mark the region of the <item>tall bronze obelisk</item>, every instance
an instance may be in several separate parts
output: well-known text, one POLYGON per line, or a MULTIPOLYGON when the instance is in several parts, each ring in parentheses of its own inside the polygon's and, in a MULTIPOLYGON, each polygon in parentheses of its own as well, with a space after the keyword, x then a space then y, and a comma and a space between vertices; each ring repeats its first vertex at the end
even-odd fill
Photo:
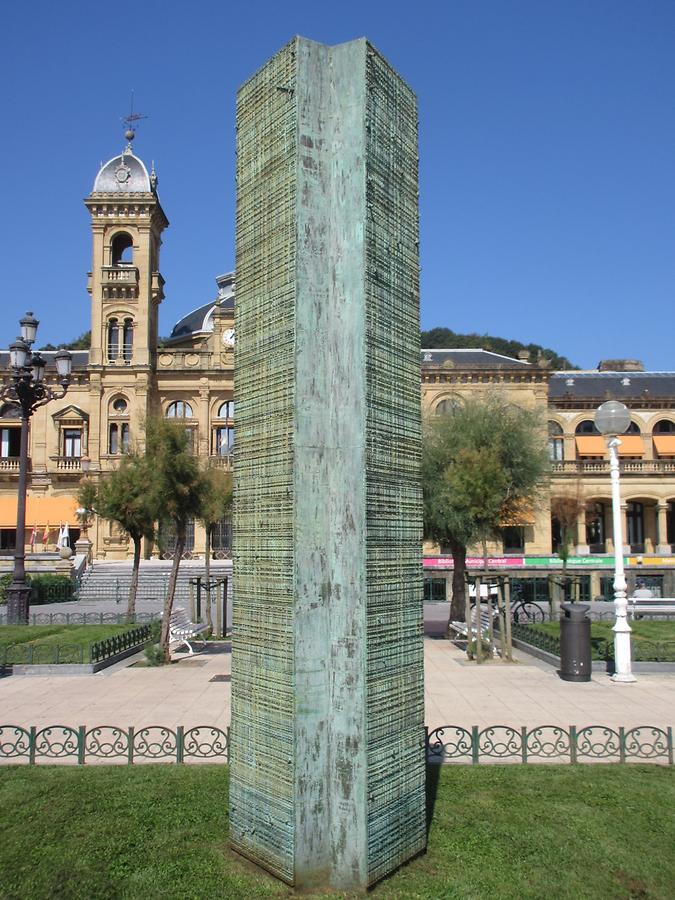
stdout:
POLYGON ((291 884, 352 889, 372 884, 425 847, 421 529, 417 108, 414 93, 365 39, 331 47, 296 37, 240 88, 237 109, 237 212, 235 401, 236 413, 234 595, 231 755, 231 842, 234 848, 291 884))

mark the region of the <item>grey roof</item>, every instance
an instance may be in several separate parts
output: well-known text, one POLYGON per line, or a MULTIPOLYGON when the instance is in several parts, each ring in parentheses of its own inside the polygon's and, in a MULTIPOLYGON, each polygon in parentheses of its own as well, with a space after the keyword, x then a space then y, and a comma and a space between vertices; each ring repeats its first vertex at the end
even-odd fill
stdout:
MULTIPOLYGON (((89 358, 89 350, 74 350, 69 352, 71 352, 73 369, 82 369, 87 367, 89 358)), ((55 369, 54 357, 57 351, 48 351, 39 351, 41 356, 46 360, 47 366, 47 371, 55 369)), ((0 370, 6 372, 9 368, 10 359, 8 350, 0 350, 0 370)))
POLYGON ((141 192, 148 193, 152 192, 151 179, 143 162, 132 153, 130 149, 126 149, 122 154, 111 159, 101 168, 96 177, 93 188, 93 193, 130 193, 141 192))
POLYGON ((493 352, 480 349, 469 348, 465 349, 421 349, 421 367, 439 365, 461 368, 531 368, 530 363, 493 352))
POLYGON ((217 306, 225 310, 234 310, 234 273, 227 273, 217 277, 218 295, 217 299, 201 306, 189 313, 178 321, 171 332, 170 339, 184 338, 195 334, 213 331, 213 313, 217 306))
POLYGON ((549 383, 549 396, 552 400, 577 399, 616 399, 620 400, 658 398, 672 398, 675 394, 675 372, 587 372, 568 371, 552 373, 549 383))

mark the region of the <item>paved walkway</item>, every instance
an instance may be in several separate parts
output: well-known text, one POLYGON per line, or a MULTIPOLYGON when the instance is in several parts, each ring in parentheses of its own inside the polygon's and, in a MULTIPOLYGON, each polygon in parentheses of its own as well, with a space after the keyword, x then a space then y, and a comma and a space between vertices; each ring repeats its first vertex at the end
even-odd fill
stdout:
MULTIPOLYGON (((661 727, 675 724, 675 674, 639 674, 636 684, 614 684, 607 675, 595 673, 589 683, 561 682, 553 668, 520 652, 517 664, 486 663, 479 667, 466 661, 465 655, 448 641, 425 638, 426 723, 430 729, 443 725, 479 726, 594 725, 618 726, 655 725, 661 727)), ((114 725, 122 727, 211 725, 225 729, 230 723, 230 652, 210 650, 191 658, 179 653, 172 667, 149 668, 132 666, 132 658, 92 676, 13 676, 0 679, 0 723, 43 726, 54 724, 74 726, 114 725)))

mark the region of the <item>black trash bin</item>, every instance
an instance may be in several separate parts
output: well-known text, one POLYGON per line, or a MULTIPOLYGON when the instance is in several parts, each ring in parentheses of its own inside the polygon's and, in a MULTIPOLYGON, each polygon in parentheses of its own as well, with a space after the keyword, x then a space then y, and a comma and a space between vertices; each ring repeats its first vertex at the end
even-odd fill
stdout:
POLYGON ((571 603, 561 603, 560 633, 560 658, 561 662, 559 674, 562 680, 577 682, 585 682, 590 681, 592 668, 591 655, 591 620, 585 615, 590 608, 589 604, 571 603))

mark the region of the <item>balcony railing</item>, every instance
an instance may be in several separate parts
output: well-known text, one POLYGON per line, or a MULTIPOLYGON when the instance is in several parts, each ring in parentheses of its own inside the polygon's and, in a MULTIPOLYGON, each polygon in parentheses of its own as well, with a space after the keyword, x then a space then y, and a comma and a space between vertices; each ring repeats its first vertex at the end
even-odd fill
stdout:
POLYGON ((129 285, 137 285, 139 277, 137 268, 132 266, 106 266, 102 268, 102 280, 104 284, 109 284, 116 285, 120 284, 129 285))
MULTIPOLYGON (((609 475, 609 460, 599 460, 561 461, 552 461, 551 466, 552 475, 573 475, 588 474, 609 475)), ((620 461, 620 470, 622 474, 631 474, 646 475, 675 473, 675 460, 638 460, 629 459, 620 461)))
POLYGON ((227 455, 211 455, 209 459, 209 466, 226 470, 232 470, 232 462, 233 458, 231 454, 227 455))
POLYGON ((19 473, 20 460, 19 457, 0 457, 0 473, 19 473))
POLYGON ((80 457, 71 457, 59 456, 57 457, 51 457, 51 459, 56 465, 56 472, 81 472, 81 461, 80 457))

